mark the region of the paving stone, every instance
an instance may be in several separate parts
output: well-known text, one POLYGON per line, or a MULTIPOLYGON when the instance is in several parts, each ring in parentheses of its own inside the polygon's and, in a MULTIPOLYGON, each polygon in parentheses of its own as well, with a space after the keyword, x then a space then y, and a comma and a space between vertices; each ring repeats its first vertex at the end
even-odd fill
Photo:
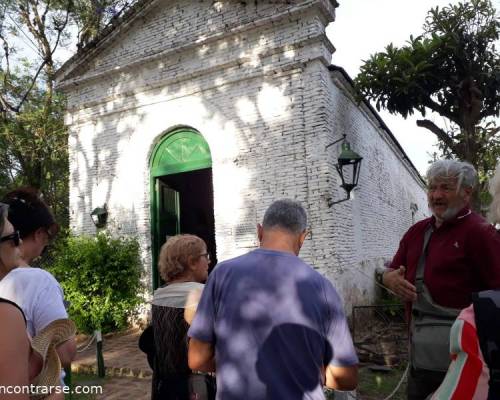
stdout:
MULTIPOLYGON (((137 329, 133 329, 123 333, 105 337, 103 339, 103 356, 107 374, 113 376, 122 376, 141 377, 146 378, 151 376, 152 372, 147 362, 145 354, 139 349, 137 345, 141 330, 137 329)), ((72 370, 76 372, 82 372, 87 373, 97 371, 97 366, 95 344, 81 353, 78 353, 76 359, 72 364, 72 370)))
POLYGON ((102 395, 97 396, 98 400, 104 399, 109 400, 119 399, 124 400, 131 399, 135 400, 150 399, 151 397, 151 378, 146 379, 130 378, 112 378, 104 384, 102 395))
MULTIPOLYGON (((104 399, 109 400, 146 399, 150 399, 151 393, 151 380, 152 372, 147 362, 145 354, 141 352, 137 345, 139 337, 142 332, 138 329, 133 329, 124 333, 108 336, 103 339, 103 354, 107 379, 103 386, 102 395, 96 396, 99 400, 104 399)), ((97 365, 95 348, 94 344, 81 353, 78 353, 76 359, 72 364, 72 372, 97 374, 97 365)))

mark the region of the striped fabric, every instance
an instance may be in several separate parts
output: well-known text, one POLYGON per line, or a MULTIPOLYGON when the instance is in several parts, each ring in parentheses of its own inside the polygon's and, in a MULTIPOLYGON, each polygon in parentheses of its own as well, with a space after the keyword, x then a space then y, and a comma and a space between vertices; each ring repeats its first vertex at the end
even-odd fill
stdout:
POLYGON ((432 395, 432 400, 486 400, 488 393, 489 372, 481 352, 476 332, 473 307, 471 306, 462 311, 452 327, 450 337, 450 355, 452 360, 445 379, 436 392, 432 395))

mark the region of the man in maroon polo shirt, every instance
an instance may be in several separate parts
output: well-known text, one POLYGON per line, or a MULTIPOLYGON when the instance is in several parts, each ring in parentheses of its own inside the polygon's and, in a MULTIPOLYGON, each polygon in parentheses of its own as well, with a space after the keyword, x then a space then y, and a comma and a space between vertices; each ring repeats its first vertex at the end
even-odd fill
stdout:
MULTIPOLYGON (((500 288, 500 236, 490 224, 469 208, 470 197, 477 182, 477 173, 470 164, 453 160, 440 160, 431 165, 427 173, 428 189, 428 203, 433 216, 417 223, 410 228, 403 237, 398 250, 389 268, 381 276, 383 284, 406 302, 407 314, 412 321, 410 332, 412 344, 411 365, 408 383, 408 400, 424 399, 436 390, 447 371, 437 364, 449 363, 448 359, 442 360, 434 365, 431 361, 418 364, 416 355, 423 356, 439 354, 435 346, 441 337, 443 343, 449 336, 449 327, 442 328, 461 309, 471 305, 471 293, 489 289, 500 288), (430 330, 426 339, 420 341, 424 323, 417 325, 423 315, 430 315, 434 323, 437 317, 436 330, 430 330), (419 368, 414 365, 432 365, 427 369, 419 368)), ((446 347, 442 353, 446 357, 448 353, 446 347)))

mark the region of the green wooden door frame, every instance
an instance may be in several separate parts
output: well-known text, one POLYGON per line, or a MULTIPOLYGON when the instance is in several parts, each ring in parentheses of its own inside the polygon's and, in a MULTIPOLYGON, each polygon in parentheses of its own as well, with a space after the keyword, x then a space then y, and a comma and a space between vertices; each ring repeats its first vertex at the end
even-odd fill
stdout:
POLYGON ((150 204, 152 251, 152 289, 155 290, 158 286, 159 279, 157 266, 161 240, 158 236, 159 228, 159 223, 157 210, 159 206, 157 192, 157 179, 164 176, 174 174, 208 168, 211 168, 212 164, 211 154, 208 144, 200 133, 190 128, 180 128, 167 133, 155 146, 151 154, 150 161, 150 204))

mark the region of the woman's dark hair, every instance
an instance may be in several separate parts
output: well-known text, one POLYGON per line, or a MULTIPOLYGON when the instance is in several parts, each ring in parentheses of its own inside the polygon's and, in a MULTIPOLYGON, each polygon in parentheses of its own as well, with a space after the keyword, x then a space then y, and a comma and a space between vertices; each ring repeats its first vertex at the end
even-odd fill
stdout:
POLYGON ((10 192, 4 197, 3 202, 9 205, 9 214, 8 219, 20 233, 21 238, 25 238, 32 234, 40 228, 46 228, 51 236, 55 235, 59 231, 59 226, 56 222, 54 217, 49 207, 43 200, 40 193, 37 189, 29 187, 24 187, 10 192))

